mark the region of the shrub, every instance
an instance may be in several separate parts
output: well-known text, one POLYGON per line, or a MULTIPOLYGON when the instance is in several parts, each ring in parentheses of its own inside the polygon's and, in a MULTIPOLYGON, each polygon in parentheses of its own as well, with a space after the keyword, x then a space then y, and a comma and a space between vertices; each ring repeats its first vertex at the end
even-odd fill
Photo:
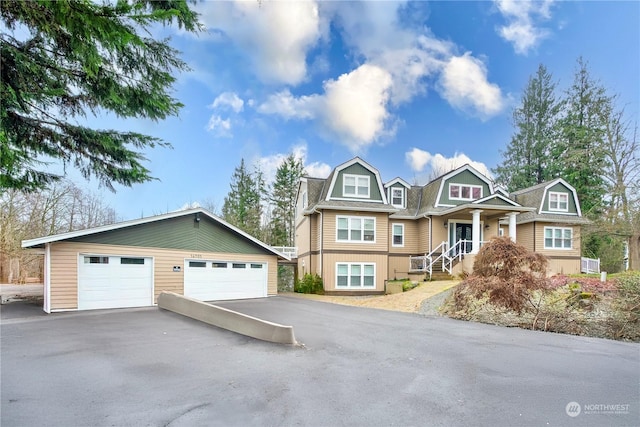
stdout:
POLYGON ((320 276, 316 274, 310 274, 308 273, 303 276, 302 280, 298 280, 294 285, 294 292, 309 294, 324 294, 323 282, 320 276))
POLYGON ((524 309, 527 303, 531 302, 531 291, 547 288, 546 274, 547 260, 543 255, 531 252, 522 245, 514 242, 508 237, 498 237, 493 239, 481 248, 475 259, 472 274, 459 285, 454 295, 458 309, 462 308, 466 302, 465 294, 469 293, 476 298, 480 298, 486 295, 490 303, 519 313, 524 309))
POLYGON ((630 323, 638 324, 640 320, 640 271, 630 271, 618 275, 615 279, 617 283, 619 304, 624 312, 628 313, 630 323))
POLYGON ((419 283, 418 282, 414 282, 410 280, 405 280, 403 283, 402 287, 404 292, 411 290, 418 286, 419 283))

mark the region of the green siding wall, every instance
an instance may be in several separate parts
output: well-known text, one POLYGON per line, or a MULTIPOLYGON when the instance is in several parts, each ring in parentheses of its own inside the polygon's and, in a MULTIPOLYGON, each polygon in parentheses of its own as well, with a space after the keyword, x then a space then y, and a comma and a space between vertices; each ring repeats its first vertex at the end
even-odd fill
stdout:
POLYGON ((451 205, 459 205, 468 203, 468 201, 460 200, 449 200, 449 184, 456 184, 477 185, 483 187, 482 197, 487 197, 490 193, 489 185, 474 174, 468 170, 464 170, 456 175, 446 180, 445 180, 442 193, 439 202, 440 204, 451 205))
POLYGON ((343 174, 365 175, 370 177, 370 200, 382 201, 382 196, 379 189, 378 183, 376 179, 376 175, 358 163, 355 163, 340 171, 336 179, 334 187, 332 191, 331 197, 343 198, 343 174))
POLYGON ((570 213, 577 214, 577 209, 575 201, 573 196, 573 192, 562 183, 559 182, 547 190, 545 197, 543 208, 544 211, 549 211, 549 192, 568 193, 568 212, 570 213))
POLYGON ((80 237, 69 240, 75 242, 163 248, 210 252, 253 254, 262 254, 269 252, 258 245, 213 221, 204 215, 200 215, 200 222, 196 223, 192 214, 182 217, 168 219, 80 237))
POLYGON ((490 205, 509 206, 513 206, 513 205, 497 197, 495 197, 481 203, 481 205, 483 204, 490 205))

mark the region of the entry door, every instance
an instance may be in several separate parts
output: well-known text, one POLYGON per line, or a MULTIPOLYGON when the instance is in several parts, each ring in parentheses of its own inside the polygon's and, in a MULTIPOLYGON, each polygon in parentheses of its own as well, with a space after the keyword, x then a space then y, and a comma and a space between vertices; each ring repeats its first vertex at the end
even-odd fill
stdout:
POLYGON ((457 255, 461 250, 463 254, 464 253, 470 253, 472 248, 472 224, 464 223, 456 223, 455 227, 454 240, 453 244, 455 245, 458 241, 463 240, 468 241, 457 248, 456 249, 454 255, 457 255))

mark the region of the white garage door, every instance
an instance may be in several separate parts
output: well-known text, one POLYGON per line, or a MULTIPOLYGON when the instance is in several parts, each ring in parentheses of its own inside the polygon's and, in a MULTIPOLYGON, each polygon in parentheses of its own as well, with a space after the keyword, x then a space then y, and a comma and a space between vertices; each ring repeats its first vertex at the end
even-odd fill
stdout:
POLYGON ((204 260, 185 260, 184 289, 184 295, 193 298, 203 301, 239 299, 267 297, 267 265, 263 263, 216 261, 204 260))
POLYGON ((151 258, 137 257, 86 255, 80 254, 79 259, 78 298, 78 310, 89 309, 114 308, 148 306, 153 305, 153 263, 151 258))

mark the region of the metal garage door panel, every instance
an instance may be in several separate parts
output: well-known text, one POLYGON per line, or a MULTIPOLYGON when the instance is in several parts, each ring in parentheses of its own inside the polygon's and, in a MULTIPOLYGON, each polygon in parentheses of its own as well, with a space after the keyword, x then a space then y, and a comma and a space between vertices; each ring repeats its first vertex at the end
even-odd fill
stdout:
POLYGON ((267 265, 263 263, 202 261, 187 260, 185 263, 184 292, 186 296, 204 301, 240 299, 267 297, 267 265), (205 263, 207 267, 199 267, 200 263, 205 263), (244 268, 234 268, 234 264, 237 267, 244 266, 244 268))
POLYGON ((89 309, 118 308, 148 306, 153 305, 153 297, 152 258, 142 258, 145 264, 121 264, 121 256, 104 256, 98 257, 94 256, 80 255, 79 260, 78 295, 78 309, 82 310, 89 309), (93 258, 100 258, 99 263, 86 262, 86 257, 93 258))

